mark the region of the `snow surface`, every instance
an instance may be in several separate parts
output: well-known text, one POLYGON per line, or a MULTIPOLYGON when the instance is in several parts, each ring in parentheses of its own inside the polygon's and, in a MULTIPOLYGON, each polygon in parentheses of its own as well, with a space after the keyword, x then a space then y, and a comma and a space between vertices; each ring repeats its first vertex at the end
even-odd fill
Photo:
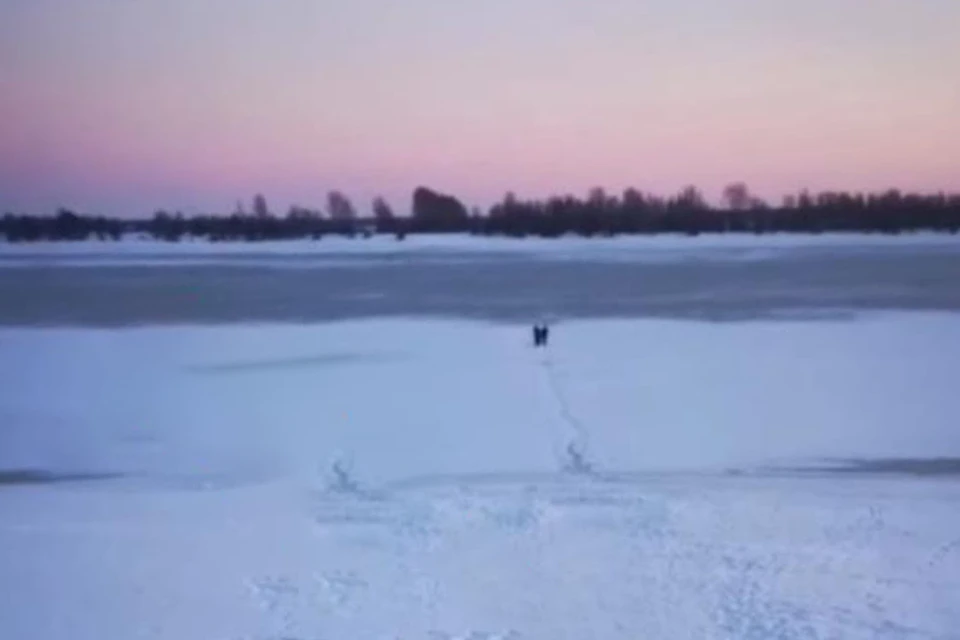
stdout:
POLYGON ((118 242, 90 242, 0 243, 0 267, 18 267, 48 264, 80 266, 104 266, 208 264, 260 263, 286 267, 329 264, 342 265, 364 264, 356 259, 379 260, 400 257, 415 257, 448 260, 477 260, 488 254, 536 259, 618 262, 661 262, 702 258, 744 260, 765 260, 793 252, 913 252, 924 249, 960 253, 960 236, 931 233, 888 235, 851 233, 814 235, 792 234, 705 234, 694 237, 681 235, 625 236, 610 238, 587 238, 568 236, 553 239, 527 238, 480 237, 463 234, 442 235, 414 234, 399 242, 391 236, 379 235, 369 239, 326 237, 319 241, 305 240, 213 243, 203 240, 187 239, 177 243, 131 238, 118 242))
POLYGON ((828 458, 959 457, 960 323, 955 315, 893 314, 845 322, 763 322, 720 324, 644 320, 579 322, 555 326, 550 349, 534 350, 524 329, 478 323, 382 320, 311 326, 153 327, 111 331, 68 329, 0 329, 0 638, 299 640, 354 638, 955 638, 960 622, 960 487, 957 479, 791 472, 791 467, 828 458))

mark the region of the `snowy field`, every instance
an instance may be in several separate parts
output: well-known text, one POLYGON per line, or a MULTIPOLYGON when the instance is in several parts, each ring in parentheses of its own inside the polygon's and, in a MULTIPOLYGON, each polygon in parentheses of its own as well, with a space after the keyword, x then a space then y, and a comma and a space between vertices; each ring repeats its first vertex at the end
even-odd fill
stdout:
POLYGON ((841 639, 960 638, 960 433, 955 416, 960 415, 960 317, 947 313, 866 314, 854 320, 711 323, 646 319, 586 320, 558 324, 548 350, 533 350, 525 326, 418 318, 293 325, 148 326, 119 329, 7 327, 0 334, 0 638, 102 640, 137 638, 181 640, 462 639, 841 639))

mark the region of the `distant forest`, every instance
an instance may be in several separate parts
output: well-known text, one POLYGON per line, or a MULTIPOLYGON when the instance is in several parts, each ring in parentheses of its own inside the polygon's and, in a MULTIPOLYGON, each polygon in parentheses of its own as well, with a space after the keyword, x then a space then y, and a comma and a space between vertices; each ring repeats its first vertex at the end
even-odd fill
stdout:
POLYGON ((64 208, 49 216, 6 214, 0 219, 0 237, 10 242, 103 240, 115 241, 129 235, 174 242, 189 238, 211 241, 254 241, 310 238, 318 240, 327 235, 369 237, 375 234, 391 234, 400 240, 413 233, 467 233, 484 236, 555 237, 570 234, 588 237, 626 234, 777 233, 859 232, 893 234, 916 231, 955 233, 960 229, 960 194, 916 194, 890 190, 882 193, 804 192, 786 197, 775 207, 752 195, 746 185, 738 182, 724 189, 722 206, 710 206, 697 188, 689 186, 670 198, 660 197, 631 188, 616 196, 595 187, 584 199, 568 195, 539 200, 522 200, 510 193, 486 212, 475 208, 470 212, 459 199, 421 186, 414 191, 409 215, 397 215, 383 198, 375 198, 368 212, 361 213, 343 192, 331 191, 322 210, 292 205, 283 216, 272 213, 263 194, 254 197, 249 211, 240 203, 232 214, 184 215, 178 212, 158 211, 149 219, 122 219, 78 213, 64 208))

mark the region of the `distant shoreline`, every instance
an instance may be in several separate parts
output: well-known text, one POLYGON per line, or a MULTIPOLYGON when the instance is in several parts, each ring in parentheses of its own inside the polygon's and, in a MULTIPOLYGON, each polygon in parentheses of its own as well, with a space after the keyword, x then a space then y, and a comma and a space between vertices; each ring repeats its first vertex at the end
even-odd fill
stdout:
POLYGON ((7 247, 32 247, 48 245, 68 246, 91 245, 106 247, 129 244, 155 244, 161 246, 240 246, 257 247, 274 245, 341 243, 364 244, 371 240, 386 241, 399 245, 412 244, 423 238, 441 238, 464 239, 479 243, 499 242, 512 244, 568 242, 572 240, 598 244, 636 240, 652 242, 672 240, 683 243, 695 243, 714 240, 762 243, 790 238, 813 242, 820 240, 831 242, 870 239, 888 243, 898 243, 921 237, 960 240, 957 229, 940 229, 918 228, 892 232, 861 230, 834 230, 819 232, 804 230, 781 230, 758 233, 747 231, 721 231, 709 230, 692 232, 666 231, 584 235, 573 232, 550 235, 529 234, 515 235, 499 233, 484 234, 466 231, 448 232, 409 232, 398 238, 394 233, 375 232, 350 234, 329 233, 314 237, 307 236, 248 238, 235 237, 219 239, 202 236, 185 235, 174 239, 166 239, 142 233, 124 232, 116 237, 55 238, 47 237, 27 240, 7 238, 0 228, 0 249, 7 247))

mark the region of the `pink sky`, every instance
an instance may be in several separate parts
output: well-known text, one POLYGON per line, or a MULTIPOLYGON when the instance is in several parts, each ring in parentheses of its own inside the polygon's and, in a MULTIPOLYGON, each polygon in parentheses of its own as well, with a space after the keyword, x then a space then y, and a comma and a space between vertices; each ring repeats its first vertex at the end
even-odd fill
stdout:
POLYGON ((159 208, 224 212, 261 191, 278 213, 293 203, 320 206, 328 189, 343 189, 363 208, 379 193, 405 211, 412 189, 421 183, 457 194, 469 204, 488 205, 510 189, 523 196, 585 191, 596 184, 615 192, 629 185, 665 194, 693 182, 715 197, 727 182, 742 180, 770 200, 800 188, 960 190, 960 3, 952 0, 496 0, 459 3, 446 0, 138 0, 0 0, 0 211, 49 212, 61 205, 115 215, 144 216, 159 208))

